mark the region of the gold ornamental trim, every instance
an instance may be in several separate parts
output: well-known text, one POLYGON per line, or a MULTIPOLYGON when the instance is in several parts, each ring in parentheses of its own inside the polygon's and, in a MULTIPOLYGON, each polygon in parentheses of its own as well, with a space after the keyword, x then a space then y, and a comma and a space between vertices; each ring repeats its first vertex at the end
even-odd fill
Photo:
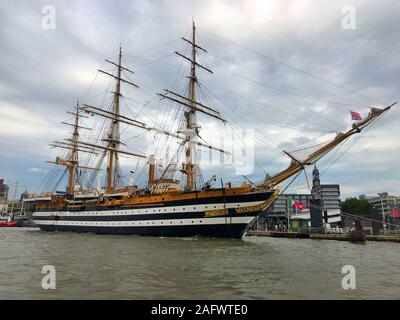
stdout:
MULTIPOLYGON (((236 214, 243 214, 251 212, 260 211, 264 210, 270 206, 279 196, 280 189, 275 189, 271 197, 270 197, 264 202, 258 205, 247 206, 238 208, 234 208, 236 214)), ((211 210, 205 211, 205 216, 206 218, 210 217, 214 217, 227 216, 229 212, 228 213, 228 209, 217 209, 215 210, 211 210)))

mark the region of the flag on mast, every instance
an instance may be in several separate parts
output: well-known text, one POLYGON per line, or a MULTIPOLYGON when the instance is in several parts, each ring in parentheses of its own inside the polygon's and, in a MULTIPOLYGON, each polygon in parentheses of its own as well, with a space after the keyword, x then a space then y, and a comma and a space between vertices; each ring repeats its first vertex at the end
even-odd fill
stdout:
POLYGON ((352 120, 357 121, 362 120, 362 116, 357 112, 353 111, 350 111, 352 120))
POLYGON ((300 203, 300 202, 293 200, 292 201, 292 205, 293 205, 298 209, 303 209, 307 208, 306 205, 300 203))
POLYGON ((397 209, 395 208, 393 208, 393 217, 397 217, 395 218, 399 217, 399 214, 397 209))

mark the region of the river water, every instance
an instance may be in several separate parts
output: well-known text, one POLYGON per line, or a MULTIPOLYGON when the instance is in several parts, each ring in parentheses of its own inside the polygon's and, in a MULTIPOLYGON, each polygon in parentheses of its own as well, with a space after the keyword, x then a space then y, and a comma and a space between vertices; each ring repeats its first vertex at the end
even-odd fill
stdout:
POLYGON ((400 243, 369 242, 364 245, 338 241, 302 239, 281 239, 262 237, 246 237, 242 240, 229 240, 194 238, 164 238, 66 233, 59 232, 47 233, 35 228, 0 228, 0 299, 7 299, 400 299, 400 243), (356 289, 343 290, 341 283, 344 276, 341 272, 343 265, 353 265, 356 271, 356 289), (44 265, 53 265, 56 272, 56 290, 44 290, 41 285, 44 276, 41 272, 44 265))

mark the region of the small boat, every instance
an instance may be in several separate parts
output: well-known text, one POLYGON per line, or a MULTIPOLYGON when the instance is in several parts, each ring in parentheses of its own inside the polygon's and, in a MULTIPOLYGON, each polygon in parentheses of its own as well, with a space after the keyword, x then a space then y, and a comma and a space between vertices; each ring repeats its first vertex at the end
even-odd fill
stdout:
POLYGON ((15 227, 17 223, 13 221, 11 222, 4 221, 0 221, 0 227, 15 227))
POLYGON ((358 220, 355 220, 354 227, 353 226, 350 230, 349 239, 351 242, 365 242, 366 240, 365 233, 361 223, 360 219, 356 219, 358 220))
POLYGON ((5 217, 0 217, 0 227, 13 227, 17 225, 17 222, 13 221, 12 222, 12 217, 8 216, 3 216, 5 217))

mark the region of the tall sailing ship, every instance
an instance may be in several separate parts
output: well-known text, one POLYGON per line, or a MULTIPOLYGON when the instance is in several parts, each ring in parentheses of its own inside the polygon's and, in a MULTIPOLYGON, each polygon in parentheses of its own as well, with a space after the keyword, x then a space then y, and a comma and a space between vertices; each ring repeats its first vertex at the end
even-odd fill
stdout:
POLYGON ((88 232, 103 234, 122 234, 152 236, 170 236, 181 237, 198 235, 203 236, 241 238, 250 222, 273 203, 279 195, 278 185, 305 170, 307 166, 314 164, 337 146, 361 131, 390 109, 392 105, 382 109, 371 108, 368 117, 355 123, 347 132, 340 132, 330 141, 320 144, 304 157, 300 158, 291 153, 284 151, 291 161, 287 168, 273 176, 268 176, 259 183, 251 183, 248 179, 238 186, 222 183, 220 187, 212 187, 214 177, 202 184, 198 183, 199 166, 195 158, 196 147, 223 153, 227 152, 202 141, 199 133, 200 129, 196 115, 200 114, 225 123, 226 121, 221 113, 199 101, 196 92, 198 82, 197 71, 199 67, 209 73, 213 72, 199 63, 196 56, 199 51, 206 52, 196 41, 196 28, 193 22, 191 39, 181 38, 190 45, 191 57, 175 52, 181 58, 190 64, 187 95, 182 94, 169 90, 159 93, 160 97, 184 108, 183 119, 180 129, 173 132, 156 127, 124 115, 120 113, 121 84, 140 88, 122 74, 133 72, 122 65, 122 49, 120 48, 117 62, 105 60, 116 69, 116 73, 98 70, 103 74, 115 80, 115 86, 111 110, 78 102, 72 115, 75 122, 66 124, 72 127, 72 135, 69 139, 54 142, 50 146, 67 150, 67 158, 58 157, 52 164, 65 167, 65 171, 68 175, 68 188, 65 194, 55 192, 32 195, 24 201, 31 208, 33 221, 44 231, 65 231, 88 232), (176 162, 171 161, 163 171, 159 172, 154 155, 150 155, 124 150, 121 138, 120 124, 130 126, 172 138, 179 142, 179 150, 183 155, 184 161, 178 170, 176 162), (144 186, 135 186, 131 180, 126 187, 120 187, 120 155, 148 159, 148 178, 144 186), (81 125, 80 119, 88 114, 107 119, 109 123, 107 134, 100 143, 84 141, 80 134, 80 130, 91 129, 81 125), (101 164, 106 160, 106 189, 96 188, 90 185, 101 170, 101 164), (87 166, 80 163, 80 154, 100 154, 100 160, 97 166, 87 166), (81 170, 91 171, 90 183, 84 188, 81 182, 81 170), (181 172, 184 178, 182 182, 174 178, 173 172, 181 172))

